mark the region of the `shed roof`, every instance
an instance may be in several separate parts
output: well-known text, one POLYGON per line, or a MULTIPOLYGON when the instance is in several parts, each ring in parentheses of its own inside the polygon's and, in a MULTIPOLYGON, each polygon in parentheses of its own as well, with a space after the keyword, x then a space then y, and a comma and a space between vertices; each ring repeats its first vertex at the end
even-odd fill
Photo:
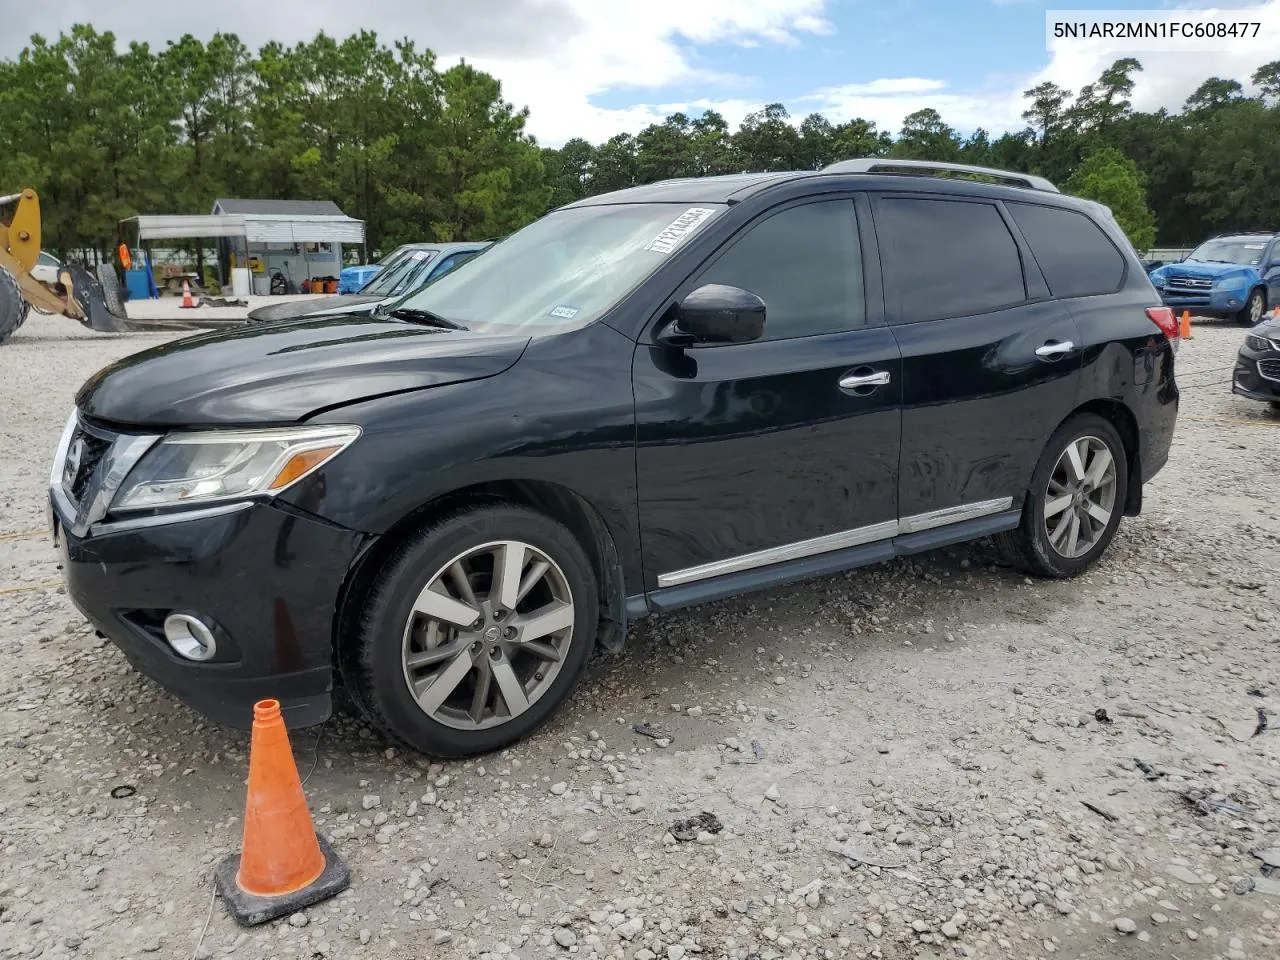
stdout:
POLYGON ((344 213, 334 202, 326 200, 285 200, 226 198, 217 198, 212 212, 236 215, 307 216, 326 216, 345 217, 344 213))

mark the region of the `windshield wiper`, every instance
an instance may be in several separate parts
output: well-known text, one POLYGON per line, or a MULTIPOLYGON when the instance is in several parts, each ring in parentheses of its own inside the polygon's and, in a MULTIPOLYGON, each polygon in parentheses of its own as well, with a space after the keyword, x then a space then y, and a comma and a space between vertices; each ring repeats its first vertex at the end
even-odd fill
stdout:
POLYGON ((391 317, 446 329, 464 331, 470 329, 464 325, 426 310, 404 307, 384 311, 379 311, 379 315, 391 317))

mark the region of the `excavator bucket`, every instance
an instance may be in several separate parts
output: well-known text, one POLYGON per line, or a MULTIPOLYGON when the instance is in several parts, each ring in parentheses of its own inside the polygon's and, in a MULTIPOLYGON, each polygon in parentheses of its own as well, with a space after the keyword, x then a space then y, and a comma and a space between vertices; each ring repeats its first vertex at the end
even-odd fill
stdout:
POLYGON ((29 189, 10 196, 0 196, 0 343, 22 326, 32 307, 45 314, 56 313, 75 319, 90 329, 102 332, 118 332, 128 329, 128 321, 114 268, 111 264, 101 264, 96 275, 78 266, 64 265, 51 289, 38 281, 31 272, 39 257, 41 234, 39 200, 34 191, 29 189))

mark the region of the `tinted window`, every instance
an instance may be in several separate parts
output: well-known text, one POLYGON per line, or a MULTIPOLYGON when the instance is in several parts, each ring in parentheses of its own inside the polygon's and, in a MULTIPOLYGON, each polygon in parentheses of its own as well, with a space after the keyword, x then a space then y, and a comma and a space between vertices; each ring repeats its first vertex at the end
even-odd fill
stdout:
POLYGON ((433 279, 438 278, 449 272, 475 256, 480 251, 471 251, 453 255, 447 258, 437 266, 433 279))
POLYGON ((972 315, 1013 305, 1027 299, 1018 249, 996 206, 987 203, 899 198, 880 198, 875 205, 876 227, 890 300, 898 302, 898 322, 904 323, 972 315))
POLYGON ((773 215, 754 226, 736 241, 698 278, 697 285, 716 283, 741 287, 759 296, 766 304, 765 339, 782 339, 841 331, 861 327, 866 322, 860 251, 852 200, 832 200, 793 207, 773 215))
POLYGON ((1124 275, 1124 258, 1098 225, 1085 215, 1071 210, 1015 202, 1008 203, 1007 207, 1029 245, 1053 296, 1058 297, 1073 297, 1110 293, 1118 290, 1124 275))

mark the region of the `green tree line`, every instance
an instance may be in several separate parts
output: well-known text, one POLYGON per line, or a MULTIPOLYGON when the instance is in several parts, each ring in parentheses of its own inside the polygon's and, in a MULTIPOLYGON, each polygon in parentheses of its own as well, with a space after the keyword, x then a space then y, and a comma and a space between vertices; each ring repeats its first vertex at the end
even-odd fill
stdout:
POLYGON ((896 136, 863 119, 834 123, 816 112, 797 121, 777 102, 751 114, 734 130, 715 110, 693 117, 678 112, 634 135, 623 132, 598 145, 574 138, 558 148, 541 147, 526 131, 528 112, 505 100, 499 81, 465 63, 439 70, 434 54, 405 39, 389 45, 367 30, 339 40, 323 34, 291 47, 272 42, 253 52, 234 34, 218 33, 205 43, 189 34, 156 50, 79 24, 53 41, 35 35, 15 59, 0 61, 0 194, 33 185, 43 197, 47 247, 64 252, 113 247, 116 220, 143 212, 206 213, 217 196, 334 200, 346 213, 365 221, 372 251, 415 240, 473 239, 503 235, 554 207, 581 197, 666 178, 750 171, 817 169, 836 160, 862 156, 955 161, 1042 174, 1068 190, 1109 204, 1137 247, 1187 244, 1218 230, 1280 228, 1280 60, 1262 66, 1252 75, 1256 96, 1231 79, 1207 78, 1178 111, 1139 112, 1130 103, 1140 62, 1121 58, 1076 92, 1046 82, 1026 91, 1025 129, 994 136, 981 128, 964 137, 930 107, 906 116, 896 136))

